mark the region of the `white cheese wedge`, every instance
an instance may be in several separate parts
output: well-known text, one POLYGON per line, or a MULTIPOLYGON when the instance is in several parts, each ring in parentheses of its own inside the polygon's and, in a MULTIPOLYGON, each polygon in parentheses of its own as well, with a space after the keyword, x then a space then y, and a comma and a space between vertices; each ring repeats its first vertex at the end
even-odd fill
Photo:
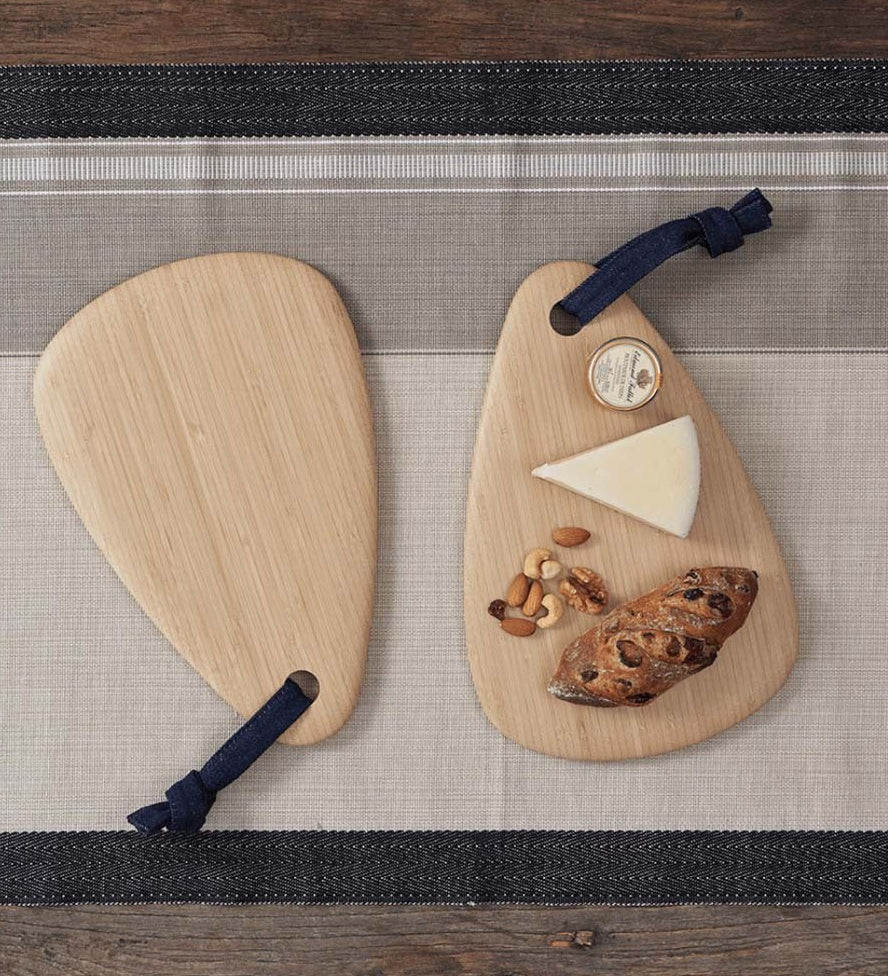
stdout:
POLYGON ((667 532, 683 538, 687 536, 693 522, 698 501, 700 482, 700 459, 697 432, 691 416, 684 416, 568 458, 541 465, 532 471, 534 475, 667 532))

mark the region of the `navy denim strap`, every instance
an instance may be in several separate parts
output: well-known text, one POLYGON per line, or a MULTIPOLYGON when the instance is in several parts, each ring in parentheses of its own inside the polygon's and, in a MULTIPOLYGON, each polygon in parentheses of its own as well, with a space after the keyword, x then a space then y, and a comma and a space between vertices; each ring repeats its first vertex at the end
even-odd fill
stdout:
POLYGON ((641 234, 597 262, 598 270, 558 303, 561 308, 578 319, 581 325, 585 325, 646 275, 674 255, 696 245, 704 246, 713 258, 743 245, 745 235, 760 232, 771 226, 770 214, 773 207, 760 191, 756 188, 729 209, 713 207, 687 217, 668 222, 641 234))
POLYGON ((146 806, 132 813, 127 819, 141 834, 152 835, 164 829, 188 833, 199 831, 220 790, 229 785, 241 775, 306 711, 313 701, 290 679, 219 749, 199 771, 193 770, 166 790, 167 801, 146 806))

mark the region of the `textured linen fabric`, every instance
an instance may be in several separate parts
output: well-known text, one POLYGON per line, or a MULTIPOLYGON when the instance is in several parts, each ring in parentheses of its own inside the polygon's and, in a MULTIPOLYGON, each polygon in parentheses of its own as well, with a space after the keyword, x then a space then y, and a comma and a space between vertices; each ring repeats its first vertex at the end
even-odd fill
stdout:
POLYGON ((888 140, 884 137, 633 137, 572 139, 525 138, 193 140, 3 142, 0 159, 0 350, 38 353, 62 323, 86 302, 125 278, 165 262, 210 251, 269 250, 306 259, 330 278, 345 299, 365 351, 493 350, 507 304, 522 280, 539 265, 557 259, 594 260, 657 223, 717 204, 730 204, 758 184, 775 206, 774 228, 716 264, 701 250, 680 257, 633 289, 633 296, 674 348, 883 347, 888 269, 884 208, 888 177, 888 140))
POLYGON ((304 259, 329 276, 345 299, 361 340, 377 426, 381 521, 378 591, 366 680, 355 714, 339 735, 308 749, 275 748, 222 796, 212 812, 213 827, 287 829, 886 829, 888 676, 882 636, 888 516, 885 445, 888 278, 883 246, 888 137, 837 137, 127 141, 0 144, 0 623, 0 830, 111 829, 206 757, 239 721, 153 628, 92 543, 57 482, 37 433, 29 388, 39 351, 70 314, 114 283, 165 261, 213 250, 269 250, 304 259), (752 718, 703 744, 652 759, 604 764, 563 761, 534 754, 505 739, 487 722, 474 695, 465 655, 461 615, 461 537, 474 430, 494 344, 510 297, 524 276, 547 259, 595 259, 653 223, 715 204, 730 204, 757 183, 775 205, 775 228, 715 263, 702 253, 679 256, 632 292, 687 365, 732 437, 776 527, 796 591, 802 631, 801 656, 784 689, 752 718))

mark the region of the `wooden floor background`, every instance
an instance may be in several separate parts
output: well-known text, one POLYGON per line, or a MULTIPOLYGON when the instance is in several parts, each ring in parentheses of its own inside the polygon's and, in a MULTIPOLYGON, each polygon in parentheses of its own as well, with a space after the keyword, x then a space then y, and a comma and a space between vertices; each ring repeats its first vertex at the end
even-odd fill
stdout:
MULTIPOLYGON (((388 976, 630 976, 758 976, 886 976, 888 972, 888 908, 673 907, 661 908, 414 907, 184 906, 90 907, 66 908, 8 908, 0 910, 0 976, 388 976)), ((249 0, 117 0, 0 0, 0 61, 5 63, 232 62, 517 58, 888 57, 888 4, 874 0, 658 0, 249 0)))
POLYGON ((888 10, 881 0, 548 0, 163 0, 0 0, 0 61, 8 63, 128 62, 397 60, 414 59, 507 59, 789 57, 872 57, 888 55, 888 10))

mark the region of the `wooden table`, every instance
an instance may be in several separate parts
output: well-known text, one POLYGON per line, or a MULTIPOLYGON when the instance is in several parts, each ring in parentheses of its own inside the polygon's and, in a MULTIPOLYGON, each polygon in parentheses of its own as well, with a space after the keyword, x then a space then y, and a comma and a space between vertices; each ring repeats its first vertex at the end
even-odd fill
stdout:
MULTIPOLYGON (((884 976, 888 969, 888 908, 832 907, 484 908, 236 906, 126 906, 0 909, 0 971, 6 976, 302 976, 449 976, 453 974, 544 976, 642 974, 646 976, 835 974, 884 976)), ((747 57, 888 57, 888 13, 880 0, 730 0, 451 0, 326 0, 164 0, 122 0, 113 8, 104 0, 4 0, 0 7, 0 58, 4 63, 394 60, 413 59, 747 57)))
POLYGON ((4 0, 0 6, 0 62, 239 62, 436 59, 503 59, 815 57, 882 57, 888 55, 888 16, 881 0, 655 0, 400 0, 249 0, 163 0, 118 0, 4 0))

